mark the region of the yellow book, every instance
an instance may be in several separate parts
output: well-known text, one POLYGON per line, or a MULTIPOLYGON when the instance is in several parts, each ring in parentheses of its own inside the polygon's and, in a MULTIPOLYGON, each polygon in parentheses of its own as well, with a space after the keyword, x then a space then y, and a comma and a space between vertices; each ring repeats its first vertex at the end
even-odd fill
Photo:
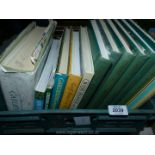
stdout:
POLYGON ((80 83, 82 78, 81 75, 80 57, 80 53, 79 36, 79 32, 77 31, 72 31, 71 33, 70 50, 69 66, 69 70, 68 77, 69 75, 67 82, 62 99, 60 103, 60 109, 69 109, 73 99, 75 95, 80 83))

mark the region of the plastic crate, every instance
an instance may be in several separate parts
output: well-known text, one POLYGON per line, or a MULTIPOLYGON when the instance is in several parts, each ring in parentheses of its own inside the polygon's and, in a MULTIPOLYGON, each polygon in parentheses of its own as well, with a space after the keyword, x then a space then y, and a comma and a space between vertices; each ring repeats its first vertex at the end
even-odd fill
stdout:
POLYGON ((129 116, 110 116, 107 109, 103 110, 52 110, 30 111, 26 111, 14 112, 4 111, 0 112, 0 134, 138 134, 145 126, 149 121, 155 120, 155 106, 154 102, 150 101, 141 108, 141 109, 129 111, 129 116), (74 119, 78 117, 78 119, 82 119, 86 117, 90 119, 90 124, 79 125, 74 119))

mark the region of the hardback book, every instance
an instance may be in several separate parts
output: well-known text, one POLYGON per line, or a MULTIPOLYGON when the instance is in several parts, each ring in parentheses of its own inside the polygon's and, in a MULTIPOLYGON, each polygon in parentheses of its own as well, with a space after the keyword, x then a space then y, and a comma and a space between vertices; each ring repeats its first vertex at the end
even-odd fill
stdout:
POLYGON ((113 69, 109 75, 104 79, 98 88, 98 89, 90 102, 90 104, 92 104, 94 105, 88 108, 104 108, 107 106, 105 102, 103 101, 107 98, 106 97, 110 92, 113 88, 113 87, 124 73, 133 60, 135 59, 136 55, 137 54, 133 53, 131 48, 125 39, 120 33, 115 26, 111 20, 106 20, 107 25, 119 49, 122 54, 121 58, 120 59, 113 68, 113 69))
POLYGON ((81 65, 82 79, 79 86, 77 91, 75 95, 71 105, 70 108, 72 109, 76 109, 78 106, 81 100, 89 85, 93 77, 94 73, 94 68, 92 56, 91 50, 90 43, 88 35, 88 32, 86 27, 80 27, 80 37, 81 53, 81 65))
MULTIPOLYGON (((101 34, 104 45, 107 52, 112 65, 111 68, 109 68, 107 73, 105 77, 101 80, 105 80, 103 79, 106 78, 110 75, 114 68, 115 69, 116 69, 115 66, 121 58, 122 57, 122 53, 119 51, 118 47, 115 42, 113 37, 108 28, 107 25, 104 20, 96 20, 98 26, 101 34)), ((96 104, 94 103, 90 103, 92 104, 88 104, 87 108, 91 108, 96 107, 96 104)))
POLYGON ((34 106, 34 110, 40 110, 44 109, 45 105, 44 102, 45 104, 46 89, 48 84, 49 78, 52 78, 54 76, 53 69, 54 71, 57 63, 57 62, 59 54, 60 46, 60 42, 62 41, 55 39, 54 39, 47 59, 43 70, 40 78, 35 88, 35 95, 34 106))
POLYGON ((114 20, 113 23, 114 23, 116 27, 126 40, 130 46, 130 47, 132 50, 136 55, 135 59, 134 59, 128 67, 125 72, 120 78, 115 85, 108 95, 106 97, 104 101, 106 105, 111 104, 117 104, 119 103, 114 103, 114 100, 124 87, 135 75, 141 68, 145 63, 148 59, 149 57, 143 48, 137 44, 137 43, 129 34, 123 27, 119 21, 118 20, 114 20))
POLYGON ((71 30, 68 28, 66 28, 63 39, 62 38, 62 43, 61 48, 59 60, 57 69, 54 79, 55 81, 51 96, 50 105, 50 109, 55 109, 59 108, 59 106, 62 96, 63 95, 66 84, 68 77, 68 71, 69 55, 69 50, 70 40, 70 36, 71 30))
POLYGON ((94 75, 89 86, 86 91, 81 101, 78 106, 79 109, 87 108, 91 99, 95 92, 96 92, 97 88, 102 80, 106 75, 106 74, 110 68, 111 68, 112 64, 107 51, 104 43, 98 26, 96 20, 91 20, 88 29, 88 34, 90 42, 90 46, 92 54, 92 56, 94 67, 94 75))
POLYGON ((1 86, 8 110, 12 111, 23 110, 32 110, 34 107, 34 90, 35 86, 39 80, 43 68, 49 51, 48 52, 47 48, 52 45, 49 45, 49 40, 52 40, 53 36, 52 36, 56 26, 56 22, 51 20, 49 23, 48 27, 40 27, 35 24, 37 23, 32 23, 23 30, 10 45, 6 48, 2 57, 0 60, 0 78, 1 86))
POLYGON ((145 85, 138 93, 134 95, 134 97, 129 100, 127 104, 128 105, 128 109, 134 110, 132 109, 137 109, 145 103, 155 95, 155 88, 154 90, 155 86, 155 78, 153 78, 150 82, 145 85))
POLYGON ((62 99, 60 103, 60 109, 69 109, 71 105, 73 99, 76 93, 82 78, 81 70, 80 57, 80 42, 79 31, 73 29, 71 33, 70 51, 69 62, 69 67, 68 76, 69 76, 66 84, 62 99))
MULTIPOLYGON (((122 19, 121 23, 130 33, 134 39, 138 42, 140 46, 148 52, 149 58, 142 67, 136 74, 132 80, 128 83, 117 97, 118 97, 117 101, 121 104, 125 104, 147 83, 155 76, 155 66, 154 68, 155 60, 155 56, 154 47, 149 44, 144 40, 147 40, 148 38, 148 36, 146 35, 142 37, 141 35, 137 33, 137 32, 127 21, 123 20, 122 19), (122 97, 124 94, 125 96, 122 99, 122 97)), ((153 40, 152 39, 152 43, 151 45, 153 44, 153 40)), ((151 40, 150 41, 151 43, 151 40)))

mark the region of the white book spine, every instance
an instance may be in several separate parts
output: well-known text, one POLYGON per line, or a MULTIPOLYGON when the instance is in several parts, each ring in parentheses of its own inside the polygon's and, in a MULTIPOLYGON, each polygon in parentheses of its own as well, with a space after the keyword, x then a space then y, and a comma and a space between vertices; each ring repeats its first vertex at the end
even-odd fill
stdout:
POLYGON ((92 78, 93 78, 93 74, 88 73, 90 74, 85 74, 82 79, 78 89, 75 95, 71 105, 70 108, 71 109, 76 109, 77 108, 79 104, 82 99, 82 98, 84 95, 90 83, 92 78))

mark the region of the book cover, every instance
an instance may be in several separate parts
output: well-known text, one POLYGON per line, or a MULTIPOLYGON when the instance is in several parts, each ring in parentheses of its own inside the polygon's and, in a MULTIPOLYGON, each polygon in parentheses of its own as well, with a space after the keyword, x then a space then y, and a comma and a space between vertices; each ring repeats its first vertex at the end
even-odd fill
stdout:
POLYGON ((140 46, 129 34, 119 22, 118 20, 114 20, 115 26, 117 26, 118 30, 122 33, 124 34, 124 36, 130 45, 132 52, 136 53, 136 57, 135 58, 131 63, 125 72, 120 78, 114 86, 113 88, 107 96, 104 101, 107 104, 119 104, 117 103, 118 102, 114 103, 115 98, 117 98, 117 96, 122 89, 135 75, 138 72, 148 59, 149 57, 146 52, 144 52, 145 49, 140 46))
POLYGON ((116 43, 122 54, 122 55, 118 62, 114 65, 113 69, 107 77, 103 80, 98 88, 97 92, 95 94, 91 100, 89 105, 88 108, 103 108, 107 106, 107 105, 104 101, 106 97, 110 92, 113 87, 124 73, 128 67, 129 65, 134 59, 136 55, 132 52, 130 47, 124 39, 124 38, 119 32, 114 25, 111 20, 107 20, 106 22, 108 26, 109 28, 110 26, 110 30, 115 38, 116 43))
POLYGON ((145 41, 145 37, 147 41, 147 36, 143 37, 142 37, 135 31, 131 25, 129 25, 126 21, 122 20, 122 24, 126 25, 126 28, 128 28, 128 30, 134 37, 145 50, 146 48, 147 53, 149 56, 149 58, 142 67, 135 75, 133 79, 128 83, 117 97, 118 98, 117 101, 121 104, 126 104, 132 97, 136 93, 149 81, 154 77, 155 68, 153 67, 155 63, 155 54, 154 50, 150 44, 149 44, 145 41), (124 96, 123 98, 121 97, 124 96))
POLYGON ((55 109, 59 108, 59 105, 63 95, 66 84, 68 77, 68 75, 60 74, 61 73, 56 73, 55 76, 55 82, 51 96, 50 107, 50 109, 55 109))
POLYGON ((51 95, 54 83, 54 76, 52 73, 51 76, 50 76, 46 90, 45 97, 45 108, 46 110, 50 108, 50 103, 51 95))
POLYGON ((152 80, 139 91, 127 104, 129 109, 136 109, 143 105, 145 103, 155 95, 155 79, 153 78, 152 80))
POLYGON ((82 98, 90 83, 92 78, 93 78, 94 72, 94 67, 92 57, 91 51, 90 44, 88 36, 87 28, 85 27, 80 27, 80 35, 81 51, 81 71, 83 76, 78 89, 73 100, 70 108, 73 109, 77 108, 82 98))
MULTIPOLYGON (((4 66, 3 66, 2 62, 10 53, 11 55, 12 50, 18 45, 20 46, 20 42, 24 37, 24 36, 29 34, 33 28, 37 27, 35 23, 30 24, 24 31, 20 33, 18 37, 6 48, 3 55, 1 59, 0 74, 1 79, 0 77, 2 91, 9 111, 26 110, 33 110, 34 106, 33 104, 34 102, 34 88, 40 77, 43 68, 46 61, 51 44, 48 43, 52 41, 52 35, 56 25, 55 21, 48 26, 52 26, 52 30, 47 34, 46 32, 44 38, 46 38, 46 40, 42 45, 42 47, 40 52, 41 58, 40 55, 35 64, 34 63, 34 68, 33 70, 28 72, 24 71, 22 72, 15 69, 11 69, 4 66)), ((40 46, 40 41, 38 45, 37 43, 37 47, 40 46)), ((30 49, 33 51, 36 49, 30 49)), ((29 60, 31 60, 30 58, 29 56, 29 60)))
POLYGON ((50 109, 55 109, 59 108, 60 102, 62 98, 68 77, 68 68, 69 56, 69 52, 70 36, 71 31, 68 27, 67 29, 66 27, 64 35, 62 39, 61 50, 60 49, 61 53, 60 51, 59 61, 56 72, 54 79, 55 81, 53 89, 51 96, 50 105, 50 109))
POLYGON ((42 110, 44 108, 45 94, 46 93, 36 92, 35 93, 34 106, 34 110, 42 110))
MULTIPOLYGON (((98 29, 96 21, 93 21, 89 23, 88 32, 89 39, 90 41, 90 45, 92 56, 94 67, 94 74, 93 78, 92 78, 88 88, 87 89, 83 97, 78 106, 79 109, 83 109, 86 108, 89 103, 89 102, 96 91, 100 83, 104 78, 111 67, 112 65, 110 60, 105 57, 102 53, 103 53, 103 49, 101 47, 99 43, 98 34, 97 36, 96 29, 99 32, 99 27, 98 29)), ((101 36, 100 32, 100 36, 101 38, 101 36)))
POLYGON ((75 75, 69 74, 69 75, 66 86, 64 92, 60 105, 60 109, 69 109, 73 99, 79 86, 80 82, 82 77, 80 77, 75 75))
POLYGON ((80 50, 79 35, 79 31, 75 30, 72 30, 71 34, 70 47, 69 64, 68 68, 69 68, 68 74, 68 78, 64 92, 62 99, 60 103, 60 109, 69 109, 71 105, 73 99, 79 86, 80 82, 82 78, 81 72, 80 55, 80 50))

